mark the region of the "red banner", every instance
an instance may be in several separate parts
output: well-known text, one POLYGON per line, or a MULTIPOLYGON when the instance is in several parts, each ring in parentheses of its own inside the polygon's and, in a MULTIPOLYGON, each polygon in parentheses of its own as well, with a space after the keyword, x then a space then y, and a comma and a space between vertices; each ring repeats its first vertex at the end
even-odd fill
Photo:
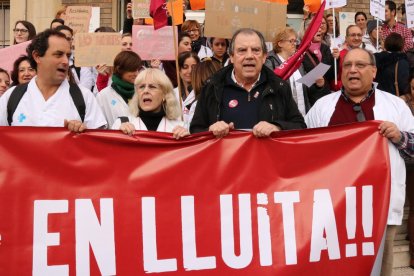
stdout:
POLYGON ((278 67, 274 69, 275 74, 286 81, 300 66, 304 57, 305 53, 309 48, 311 43, 321 24, 322 18, 324 13, 325 1, 323 1, 317 12, 313 18, 311 22, 307 28, 303 37, 300 45, 295 54, 293 55, 287 60, 278 67))
POLYGON ((299 131, 281 132, 268 139, 259 139, 247 132, 233 132, 223 139, 216 139, 210 134, 199 135, 176 141, 168 134, 140 132, 132 138, 113 131, 88 131, 82 134, 73 134, 59 128, 2 127, 0 131, 0 243, 0 275, 145 275, 149 272, 162 272, 166 275, 300 275, 338 275, 369 275, 378 251, 387 216, 390 187, 390 177, 387 141, 377 132, 378 122, 366 122, 359 124, 299 131))

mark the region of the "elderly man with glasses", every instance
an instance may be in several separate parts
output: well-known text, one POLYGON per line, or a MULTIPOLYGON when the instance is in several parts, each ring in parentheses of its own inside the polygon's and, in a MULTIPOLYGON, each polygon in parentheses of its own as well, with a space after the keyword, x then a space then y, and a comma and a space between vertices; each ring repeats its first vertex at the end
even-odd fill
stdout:
POLYGON ((384 256, 382 262, 381 275, 391 275, 393 259, 393 242, 396 231, 396 226, 402 223, 403 210, 405 198, 405 164, 403 158, 412 158, 414 154, 414 119, 408 106, 398 97, 375 88, 372 83, 377 71, 373 54, 365 49, 358 48, 348 51, 342 64, 342 82, 343 86, 341 90, 326 96, 317 101, 305 117, 308 128, 322 127, 371 120, 381 120, 378 130, 380 135, 388 138, 389 144, 391 175, 391 194, 385 239, 384 256))

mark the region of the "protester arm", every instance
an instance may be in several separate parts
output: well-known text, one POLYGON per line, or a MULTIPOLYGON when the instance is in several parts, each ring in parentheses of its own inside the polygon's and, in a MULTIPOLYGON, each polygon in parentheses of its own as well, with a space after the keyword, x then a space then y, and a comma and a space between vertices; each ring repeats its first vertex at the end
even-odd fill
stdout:
POLYGON ((100 91, 108 86, 109 79, 109 75, 98 74, 96 82, 96 84, 98 91, 100 91))

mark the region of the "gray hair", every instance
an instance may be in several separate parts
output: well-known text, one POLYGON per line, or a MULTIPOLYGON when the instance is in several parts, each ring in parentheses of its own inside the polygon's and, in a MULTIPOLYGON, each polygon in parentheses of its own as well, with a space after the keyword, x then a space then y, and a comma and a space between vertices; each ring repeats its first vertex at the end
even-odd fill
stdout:
POLYGON ((261 47, 264 54, 268 53, 267 52, 267 48, 265 39, 262 33, 254 29, 250 28, 241 28, 234 33, 230 43, 229 51, 229 55, 232 56, 234 55, 234 46, 235 40, 239 34, 253 35, 256 34, 259 38, 261 42, 261 47))
POLYGON ((181 114, 181 109, 178 100, 177 100, 173 90, 173 86, 171 82, 167 76, 161 70, 153 68, 149 68, 140 72, 136 78, 134 83, 135 85, 135 92, 132 98, 129 103, 129 110, 133 116, 139 116, 139 94, 137 91, 137 87, 149 77, 153 82, 159 86, 163 93, 165 100, 164 106, 166 115, 165 115, 168 119, 173 120, 180 118, 181 114))
POLYGON ((376 66, 376 62, 375 55, 370 51, 364 48, 355 48, 350 50, 345 54, 344 59, 344 61, 346 57, 350 52, 360 50, 358 51, 362 51, 368 54, 370 62, 371 65, 376 66))

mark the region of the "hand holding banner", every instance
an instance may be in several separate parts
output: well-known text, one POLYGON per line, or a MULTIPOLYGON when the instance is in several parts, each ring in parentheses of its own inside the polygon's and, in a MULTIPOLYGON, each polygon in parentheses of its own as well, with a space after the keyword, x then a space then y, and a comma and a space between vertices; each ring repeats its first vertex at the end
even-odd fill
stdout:
POLYGON ((315 275, 338 275, 370 275, 380 246, 386 223, 390 194, 390 170, 387 139, 378 134, 378 122, 344 125, 336 127, 276 133, 273 138, 257 139, 251 133, 234 132, 222 139, 216 139, 208 133, 176 141, 171 134, 155 132, 138 132, 133 138, 114 131, 90 131, 80 134, 71 134, 64 128, 3 127, 0 131, 0 159, 9 161, 0 163, 0 236, 0 275, 69 275, 69 271, 78 275, 145 275, 164 272, 169 275, 262 275, 315 275), (185 171, 190 177, 182 176, 185 171))

